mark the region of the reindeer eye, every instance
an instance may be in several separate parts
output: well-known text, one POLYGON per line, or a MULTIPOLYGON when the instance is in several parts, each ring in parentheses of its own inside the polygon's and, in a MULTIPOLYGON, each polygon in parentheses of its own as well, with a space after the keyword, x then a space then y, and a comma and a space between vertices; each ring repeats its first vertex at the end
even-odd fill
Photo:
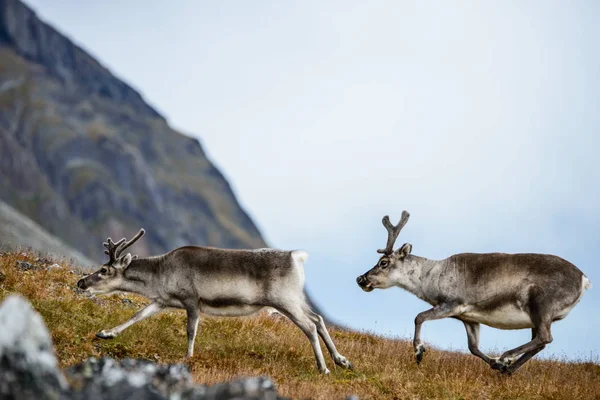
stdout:
POLYGON ((383 259, 380 263, 380 267, 384 268, 388 266, 388 261, 384 260, 383 259))
POLYGON ((100 273, 102 274, 106 274, 108 271, 108 269, 106 268, 101 268, 100 273))

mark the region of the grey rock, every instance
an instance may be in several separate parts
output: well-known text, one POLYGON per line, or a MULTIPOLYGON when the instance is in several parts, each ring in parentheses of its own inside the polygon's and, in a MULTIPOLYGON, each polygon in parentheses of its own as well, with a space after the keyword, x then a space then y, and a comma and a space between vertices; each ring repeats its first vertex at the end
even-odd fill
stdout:
POLYGON ((200 397, 189 397, 189 399, 238 399, 269 400, 284 399, 279 397, 272 381, 266 377, 253 377, 214 385, 208 388, 205 393, 200 395, 200 397))
POLYGON ((41 317, 30 305, 25 299, 17 295, 11 295, 0 305, 0 399, 58 399, 67 387, 65 379, 59 369, 49 333, 41 317))
POLYGON ((16 267, 21 270, 24 271, 34 270, 38 270, 42 269, 42 267, 38 265, 23 261, 19 261, 16 261, 16 267))
POLYGON ((269 378, 263 377, 246 378, 210 386, 194 384, 187 366, 183 364, 158 365, 146 360, 126 359, 118 361, 108 358, 97 359, 91 358, 83 363, 67 369, 65 373, 73 388, 82 388, 71 392, 71 399, 87 399, 94 400, 118 398, 123 399, 176 399, 187 400, 232 399, 275 400, 283 399, 277 395, 274 384, 269 378))
POLYGON ((97 359, 91 358, 83 363, 67 369, 66 374, 72 387, 81 387, 81 390, 74 390, 72 394, 74 399, 149 398, 164 399, 179 395, 180 393, 193 387, 191 376, 186 366, 182 364, 168 365, 157 365, 145 360, 126 359, 118 361, 108 358, 97 359))

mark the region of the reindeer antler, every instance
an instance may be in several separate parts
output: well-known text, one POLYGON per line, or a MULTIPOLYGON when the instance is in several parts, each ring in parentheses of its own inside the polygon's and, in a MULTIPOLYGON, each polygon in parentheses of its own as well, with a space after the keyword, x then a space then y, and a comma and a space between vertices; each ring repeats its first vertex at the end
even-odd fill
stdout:
MULTIPOLYGON (((119 258, 123 251, 132 245, 138 240, 145 234, 145 230, 142 228, 132 239, 128 241, 124 238, 115 243, 114 243, 110 237, 102 244, 108 249, 104 252, 109 256, 109 260, 108 264, 112 264, 119 258)), ((137 255, 132 257, 137 258, 137 255)))
POLYGON ((116 260, 117 259, 116 255, 116 251, 117 251, 119 246, 127 239, 123 238, 116 243, 114 243, 110 237, 108 237, 106 242, 103 243, 104 247, 106 247, 105 254, 109 255, 109 259, 108 263, 109 265, 113 264, 116 260))
POLYGON ((388 255, 392 253, 394 244, 400 232, 406 224, 410 216, 408 212, 404 210, 402 213, 401 219, 396 226, 392 225, 388 216, 387 215, 383 217, 382 222, 384 226, 388 232, 387 244, 385 249, 378 249, 377 252, 379 253, 388 255))

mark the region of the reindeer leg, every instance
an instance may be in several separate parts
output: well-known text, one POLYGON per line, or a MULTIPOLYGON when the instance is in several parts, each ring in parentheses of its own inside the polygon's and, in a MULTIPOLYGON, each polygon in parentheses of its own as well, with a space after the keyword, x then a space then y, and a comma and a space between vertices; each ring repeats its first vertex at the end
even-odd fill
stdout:
POLYGON ((545 345, 524 354, 506 368, 506 372, 509 376, 513 373, 529 360, 534 356, 545 348, 545 345))
POLYGON ((544 291, 533 286, 530 290, 529 310, 531 319, 534 325, 532 332, 532 340, 525 344, 505 352, 499 359, 492 359, 490 364, 493 369, 497 369, 504 373, 511 374, 519 368, 536 354, 545 348, 546 345, 552 342, 551 328, 552 318, 551 313, 546 311, 546 307, 547 301, 543 298, 544 291), (523 355, 515 361, 515 358, 523 353, 523 355))
POLYGON ((415 319, 415 331, 413 341, 414 350, 417 364, 421 362, 424 353, 426 349, 420 338, 421 327, 424 322, 430 320, 435 320, 459 315, 460 313, 456 304, 449 304, 445 303, 436 306, 431 309, 418 314, 415 319))
POLYGON ((319 342, 317 328, 316 324, 306 315, 301 306, 293 305, 287 306, 279 306, 275 308, 286 316, 300 328, 307 337, 313 349, 319 371, 324 374, 329 374, 330 372, 326 365, 319 342))
POLYGON ((200 317, 197 307, 186 308, 187 314, 187 336, 188 342, 186 358, 190 358, 193 357, 194 351, 194 344, 197 332, 198 325, 200 317))
POLYGON ((144 308, 139 311, 130 319, 124 323, 112 329, 107 330, 103 330, 95 335, 98 337, 104 339, 108 339, 113 338, 117 336, 123 331, 127 328, 134 324, 147 318, 155 314, 163 309, 163 307, 157 303, 153 302, 144 308))
POLYGON ((323 319, 320 315, 316 313, 309 309, 307 313, 309 318, 315 323, 318 333, 324 342, 336 365, 340 366, 347 369, 353 369, 352 364, 343 356, 337 351, 336 347, 331 338, 328 332, 323 319))
POLYGON ((479 342, 479 332, 480 324, 475 322, 462 321, 464 324, 466 329, 468 340, 468 347, 471 353, 485 361, 488 364, 490 364, 491 358, 480 351, 478 346, 479 342))
POLYGON ((493 369, 501 370, 500 372, 510 374, 514 372, 535 355, 545 348, 547 344, 552 343, 552 338, 550 330, 550 323, 546 322, 537 328, 538 332, 534 339, 527 343, 514 349, 507 351, 500 357, 496 359, 492 359, 490 364, 493 369), (515 358, 523 353, 523 355, 515 361, 515 358))

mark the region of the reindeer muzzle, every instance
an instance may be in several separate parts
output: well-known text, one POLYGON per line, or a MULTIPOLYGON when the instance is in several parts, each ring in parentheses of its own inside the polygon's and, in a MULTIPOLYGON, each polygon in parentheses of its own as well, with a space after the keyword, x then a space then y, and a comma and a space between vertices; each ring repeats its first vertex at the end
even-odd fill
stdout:
POLYGON ((77 287, 81 290, 85 290, 87 287, 87 283, 86 285, 85 279, 80 279, 77 283, 77 287))
POLYGON ((356 281, 357 283, 364 291, 369 292, 373 290, 372 284, 369 281, 364 275, 360 275, 362 276, 357 277, 356 281))

